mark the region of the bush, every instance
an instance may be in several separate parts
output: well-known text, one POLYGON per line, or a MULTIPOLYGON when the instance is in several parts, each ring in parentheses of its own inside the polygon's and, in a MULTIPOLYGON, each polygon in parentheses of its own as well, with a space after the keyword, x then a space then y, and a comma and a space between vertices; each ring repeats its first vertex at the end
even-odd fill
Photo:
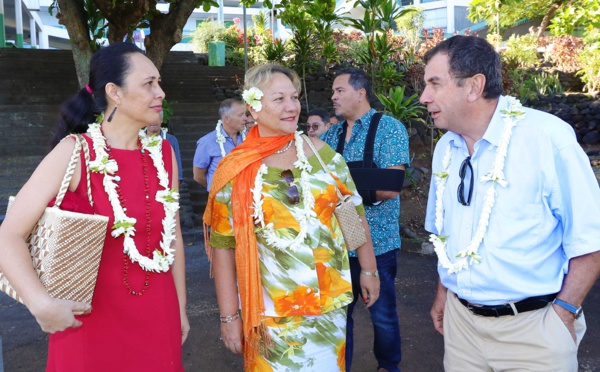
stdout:
POLYGON ((534 84, 535 89, 539 95, 556 94, 562 94, 564 91, 559 79, 558 74, 550 74, 543 71, 538 74, 534 74, 532 77, 534 84))
POLYGON ((506 50, 501 55, 504 63, 511 68, 533 68, 539 66, 539 60, 537 54, 537 36, 534 34, 530 34, 526 35, 520 36, 513 35, 505 42, 506 50))
POLYGON ((585 88, 588 92, 593 93, 600 91, 600 30, 596 30, 589 33, 583 41, 586 45, 579 55, 578 59, 581 65, 581 69, 577 74, 585 84, 585 88))
POLYGON ((206 21, 198 25, 196 29, 192 35, 192 40, 193 48, 194 52, 199 53, 207 53, 209 50, 209 43, 213 41, 224 41, 225 28, 216 21, 206 21))
POLYGON ((550 62, 562 71, 571 73, 580 70, 581 66, 577 57, 584 47, 582 39, 569 35, 565 36, 561 36, 545 37, 540 39, 540 44, 546 46, 546 50, 544 56, 545 60, 550 62))

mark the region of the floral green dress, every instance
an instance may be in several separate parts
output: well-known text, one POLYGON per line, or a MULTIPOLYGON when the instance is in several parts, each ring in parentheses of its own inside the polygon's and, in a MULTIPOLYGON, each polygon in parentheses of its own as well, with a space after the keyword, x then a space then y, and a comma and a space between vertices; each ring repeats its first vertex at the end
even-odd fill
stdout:
MULTIPOLYGON (((347 251, 338 222, 333 212, 339 198, 336 191, 336 185, 343 195, 353 195, 359 214, 364 216, 364 209, 343 157, 326 145, 318 152, 329 169, 325 172, 314 154, 308 158, 312 168, 309 179, 310 190, 315 199, 314 216, 308 224, 307 238, 294 250, 277 248, 269 245, 257 225, 257 238, 264 307, 263 321, 274 344, 267 347, 263 344, 260 357, 255 361, 253 371, 286 371, 290 370, 315 371, 345 371, 346 321, 346 308, 353 298, 347 251)), ((300 183, 300 170, 293 168, 294 182, 301 194, 298 204, 291 203, 285 193, 291 185, 280 176, 284 169, 269 167, 267 173, 263 175, 262 204, 265 224, 273 223, 274 230, 278 237, 293 240, 300 232, 300 225, 296 217, 304 208, 300 183)), ((216 194, 210 243, 213 248, 235 249, 235 241, 231 201, 232 181, 216 194)))

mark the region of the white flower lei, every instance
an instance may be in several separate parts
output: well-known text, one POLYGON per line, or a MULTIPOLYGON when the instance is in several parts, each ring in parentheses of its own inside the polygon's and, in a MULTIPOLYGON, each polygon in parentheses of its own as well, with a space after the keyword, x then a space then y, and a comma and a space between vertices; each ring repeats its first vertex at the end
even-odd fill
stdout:
POLYGON ((262 196, 263 180, 263 175, 267 173, 268 169, 265 164, 261 164, 257 173, 252 191, 254 212, 252 216, 259 227, 255 230, 266 239, 267 243, 282 251, 289 249, 294 251, 306 240, 308 233, 308 226, 316 216, 314 209, 315 204, 315 200, 310 189, 309 172, 313 169, 305 155, 303 148, 303 140, 301 136, 301 132, 295 132, 295 142, 298 160, 294 164, 295 167, 301 170, 300 185, 303 203, 303 209, 298 212, 297 217, 300 227, 300 231, 294 239, 288 239, 278 236, 273 226, 272 222, 265 225, 264 214, 262 207, 264 200, 262 196))
MULTIPOLYGON (((225 144, 226 140, 225 136, 221 133, 222 127, 222 121, 218 120, 216 127, 216 143, 218 143, 220 148, 222 158, 226 156, 226 152, 224 146, 224 142, 225 144)), ((239 132, 240 136, 241 134, 242 140, 245 140, 246 129, 239 132)))
POLYGON ((448 270, 449 275, 468 269, 468 266, 474 262, 479 263, 481 259, 478 250, 487 229, 491 212, 495 202, 496 193, 495 188, 496 183, 505 188, 508 184, 504 177, 504 164, 513 127, 526 116, 519 100, 513 97, 507 96, 508 110, 501 110, 501 115, 505 123, 490 172, 480 178, 481 183, 492 181, 485 194, 481 215, 475 234, 467 247, 456 255, 457 261, 453 264, 448 257, 446 249, 448 236, 441 235, 444 218, 443 196, 448 176, 448 171, 451 162, 452 152, 449 144, 442 162, 443 171, 434 173, 436 185, 435 226, 438 234, 431 234, 429 239, 433 244, 441 266, 448 270))
POLYGON ((263 92, 259 89, 257 87, 253 87, 251 88, 243 91, 242 96, 243 100, 249 105, 257 112, 258 112, 262 109, 262 105, 260 101, 263 96, 263 92))
POLYGON ((163 233, 163 239, 160 244, 162 252, 157 249, 153 252, 153 259, 140 255, 134 241, 136 219, 126 215, 126 210, 121 204, 116 190, 121 179, 119 175, 114 175, 118 170, 118 165, 116 161, 109 158, 106 148, 106 141, 100 129, 100 124, 90 124, 88 130, 93 142, 93 147, 96 154, 96 159, 90 163, 91 171, 104 174, 103 185, 114 213, 114 223, 111 234, 115 238, 124 234, 123 250, 129 257, 132 263, 138 262, 144 271, 167 272, 174 259, 174 251, 171 247, 171 243, 175 240, 176 220, 176 213, 179 208, 179 193, 174 189, 169 189, 169 176, 165 168, 162 153, 161 138, 157 136, 148 136, 142 129, 139 134, 142 145, 142 151, 148 150, 157 172, 159 183, 163 190, 157 191, 155 199, 164 205, 165 216, 162 221, 163 233))

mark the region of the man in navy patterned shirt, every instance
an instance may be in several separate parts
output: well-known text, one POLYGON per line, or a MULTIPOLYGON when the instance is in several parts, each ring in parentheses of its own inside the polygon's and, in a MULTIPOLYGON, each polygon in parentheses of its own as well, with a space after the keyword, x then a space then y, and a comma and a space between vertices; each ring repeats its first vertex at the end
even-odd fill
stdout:
MULTIPOLYGON (((400 202, 399 192, 378 190, 374 193, 376 201, 372 206, 365 206, 367 220, 370 227, 377 263, 377 272, 361 272, 359 262, 355 252, 349 252, 354 296, 354 302, 348 306, 348 316, 346 356, 346 370, 350 372, 353 348, 353 323, 352 314, 360 293, 359 275, 379 275, 381 286, 380 296, 377 302, 369 308, 374 328, 374 353, 377 360, 379 371, 398 371, 401 358, 400 330, 396 306, 395 278, 397 271, 397 258, 401 243, 399 231, 400 202)), ((332 87, 333 92, 332 101, 336 115, 345 117, 345 121, 331 126, 320 138, 336 149, 346 126, 345 144, 342 155, 347 162, 362 161, 367 135, 375 110, 371 108, 369 100, 372 96, 370 80, 364 71, 357 69, 342 69, 337 74, 332 87)), ((402 123, 388 115, 382 115, 375 137, 373 159, 379 168, 404 169, 409 162, 408 135, 402 123)))

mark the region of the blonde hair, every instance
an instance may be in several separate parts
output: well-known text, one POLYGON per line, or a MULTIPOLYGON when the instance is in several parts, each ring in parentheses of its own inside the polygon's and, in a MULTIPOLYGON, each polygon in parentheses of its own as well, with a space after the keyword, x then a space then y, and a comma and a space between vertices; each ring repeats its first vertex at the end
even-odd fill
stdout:
POLYGON ((301 91, 301 82, 296 72, 278 64, 264 64, 255 66, 249 69, 246 74, 245 77, 244 89, 249 89, 253 87, 261 88, 266 84, 270 82, 274 73, 281 73, 290 79, 296 90, 300 93, 301 91))

